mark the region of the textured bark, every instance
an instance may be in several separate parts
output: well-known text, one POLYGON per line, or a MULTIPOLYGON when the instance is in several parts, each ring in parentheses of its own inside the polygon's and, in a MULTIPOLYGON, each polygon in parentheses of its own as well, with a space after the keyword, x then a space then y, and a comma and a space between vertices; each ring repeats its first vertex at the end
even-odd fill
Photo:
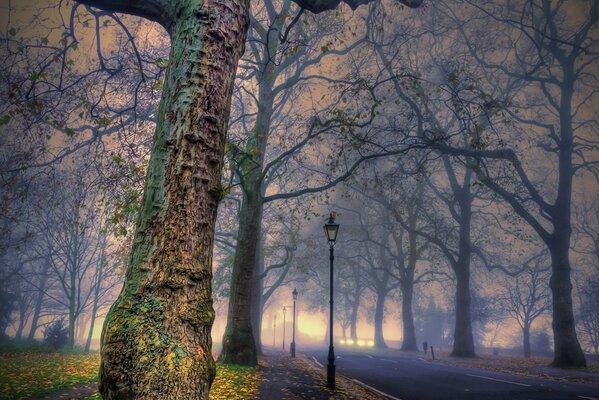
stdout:
POLYGON ((234 260, 228 309, 228 318, 223 340, 223 347, 219 358, 219 362, 246 365, 257 365, 257 350, 252 325, 252 311, 253 287, 252 283, 257 263, 259 237, 261 229, 262 205, 259 192, 244 190, 237 244, 234 260))
POLYGON ((224 0, 184 1, 169 1, 176 17, 170 26, 172 46, 145 185, 143 199, 123 289, 107 316, 102 337, 100 380, 100 390, 104 399, 208 399, 209 389, 215 374, 215 367, 211 352, 211 329, 214 317, 211 294, 211 269, 214 227, 218 203, 222 197, 221 178, 226 128, 236 67, 244 48, 248 24, 248 0, 224 0))

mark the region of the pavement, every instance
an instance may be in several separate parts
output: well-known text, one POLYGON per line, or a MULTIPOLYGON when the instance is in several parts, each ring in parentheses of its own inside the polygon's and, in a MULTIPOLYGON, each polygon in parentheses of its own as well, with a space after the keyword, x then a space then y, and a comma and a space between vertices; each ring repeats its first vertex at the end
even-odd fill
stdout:
POLYGON ((317 400, 340 399, 373 400, 386 399, 377 393, 342 376, 336 375, 336 388, 333 390, 326 387, 327 380, 325 367, 314 358, 298 352, 293 359, 288 352, 278 351, 271 348, 263 348, 264 355, 260 359, 260 363, 263 380, 260 387, 260 400, 293 400, 298 399, 317 400))

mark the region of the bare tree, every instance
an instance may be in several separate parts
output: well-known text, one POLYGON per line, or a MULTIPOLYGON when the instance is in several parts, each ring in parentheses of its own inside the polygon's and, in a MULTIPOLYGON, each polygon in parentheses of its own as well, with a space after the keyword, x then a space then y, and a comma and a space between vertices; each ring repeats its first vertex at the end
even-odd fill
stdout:
POLYGON ((520 274, 513 278, 508 278, 504 279, 506 295, 501 299, 508 312, 516 321, 522 330, 523 340, 524 358, 531 358, 530 333, 531 326, 536 319, 544 314, 551 309, 551 295, 547 284, 550 268, 545 266, 546 262, 546 258, 541 255, 536 258, 533 266, 526 269, 520 274))

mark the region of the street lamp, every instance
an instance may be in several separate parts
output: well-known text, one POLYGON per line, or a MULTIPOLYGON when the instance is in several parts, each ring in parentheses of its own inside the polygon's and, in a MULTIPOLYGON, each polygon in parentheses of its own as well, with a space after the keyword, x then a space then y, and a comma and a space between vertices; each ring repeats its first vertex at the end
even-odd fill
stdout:
POLYGON ((299 295, 295 287, 292 293, 293 301, 293 329, 292 333, 291 352, 291 357, 295 357, 295 340, 296 320, 296 301, 298 296, 299 295))
POLYGON ((334 251, 334 247, 337 237, 339 226, 335 221, 333 213, 331 213, 328 220, 323 227, 330 247, 330 324, 329 328, 330 338, 330 342, 328 354, 327 375, 327 387, 334 389, 335 387, 335 359, 333 341, 333 273, 334 251))
POLYGON ((285 336, 286 320, 285 315, 286 317, 286 308, 284 305, 283 310, 284 319, 283 326, 283 340, 282 349, 285 350, 285 336))

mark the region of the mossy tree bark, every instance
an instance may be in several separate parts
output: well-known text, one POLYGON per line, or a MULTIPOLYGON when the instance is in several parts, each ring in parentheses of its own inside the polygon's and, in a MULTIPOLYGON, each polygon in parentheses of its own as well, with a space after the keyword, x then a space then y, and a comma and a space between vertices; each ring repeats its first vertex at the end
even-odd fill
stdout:
POLYGON ((100 390, 104 399, 207 399, 215 368, 211 352, 211 328, 214 317, 211 294, 211 270, 214 227, 218 203, 222 196, 221 181, 225 136, 234 77, 239 57, 243 53, 248 24, 249 0, 180 0, 167 2, 88 2, 93 5, 113 11, 124 11, 162 22, 171 35, 172 46, 145 185, 142 206, 137 224, 124 287, 107 316, 102 335, 100 390))
MULTIPOLYGON (((207 399, 215 371, 212 357, 210 332, 214 316, 211 294, 211 269, 215 219, 218 203, 222 196, 221 175, 232 87, 238 60, 243 52, 247 33, 249 0, 129 0, 79 0, 80 3, 110 11, 137 15, 162 24, 171 35, 170 65, 167 69, 141 207, 123 289, 107 315, 102 336, 100 390, 104 399, 207 399)), ((301 5, 315 12, 336 7, 340 0, 304 0, 301 5)), ((371 0, 345 1, 354 8, 371 0)), ((416 6, 417 1, 400 0, 406 4, 416 6)))

